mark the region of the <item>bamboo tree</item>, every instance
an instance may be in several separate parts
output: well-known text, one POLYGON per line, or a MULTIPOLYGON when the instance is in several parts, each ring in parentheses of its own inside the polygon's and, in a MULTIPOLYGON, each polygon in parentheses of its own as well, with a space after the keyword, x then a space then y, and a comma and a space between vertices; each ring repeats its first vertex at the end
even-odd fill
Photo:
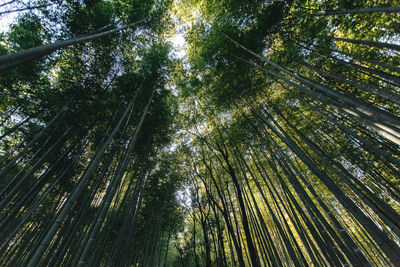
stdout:
POLYGON ((353 14, 374 13, 400 13, 400 7, 373 7, 371 8, 364 8, 345 10, 332 10, 320 11, 317 13, 311 15, 320 16, 327 16, 338 15, 353 14))
POLYGON ((73 45, 93 40, 109 35, 113 33, 118 32, 143 22, 143 20, 133 23, 110 30, 98 33, 91 34, 73 38, 68 40, 65 40, 50 44, 38 47, 31 48, 23 51, 8 55, 4 56, 0 56, 0 71, 8 70, 12 67, 17 66, 21 64, 50 54, 60 49, 73 45))
POLYGON ((129 143, 128 147, 122 160, 120 160, 120 165, 117 169, 117 172, 103 200, 103 204, 101 205, 101 209, 95 224, 90 232, 90 236, 80 258, 78 265, 82 265, 86 263, 87 256, 90 252, 91 247, 99 231, 105 216, 116 190, 120 184, 119 180, 121 179, 123 175, 134 147, 136 140, 141 129, 145 118, 154 95, 154 89, 148 102, 143 112, 139 123, 132 138, 129 143))
POLYGON ((62 209, 58 215, 56 220, 49 230, 39 246, 36 250, 29 263, 28 266, 33 266, 39 262, 42 255, 44 251, 49 244, 55 233, 65 217, 68 213, 72 206, 74 202, 81 194, 88 179, 89 179, 109 145, 112 141, 114 137, 117 133, 121 125, 128 113, 132 108, 134 104, 137 94, 137 92, 128 105, 125 111, 109 136, 107 140, 102 146, 102 147, 93 159, 84 175, 80 180, 78 186, 68 199, 68 200, 64 205, 62 209))

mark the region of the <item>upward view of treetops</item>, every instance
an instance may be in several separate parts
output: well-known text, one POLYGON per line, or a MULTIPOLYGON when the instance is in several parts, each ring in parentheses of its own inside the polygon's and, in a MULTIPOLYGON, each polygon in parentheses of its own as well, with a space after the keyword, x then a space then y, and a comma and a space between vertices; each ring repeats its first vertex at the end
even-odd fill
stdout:
POLYGON ((395 0, 101 0, 0 0, 0 266, 129 266, 193 267, 207 266, 400 266, 400 2, 395 0))

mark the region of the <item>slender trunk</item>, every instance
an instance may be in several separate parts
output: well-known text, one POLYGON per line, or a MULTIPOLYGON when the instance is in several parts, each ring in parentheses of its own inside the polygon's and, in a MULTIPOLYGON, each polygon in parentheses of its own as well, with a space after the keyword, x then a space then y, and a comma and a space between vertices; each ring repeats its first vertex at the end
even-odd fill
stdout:
POLYGON ((387 43, 373 41, 365 40, 358 40, 346 38, 340 38, 329 36, 325 36, 322 38, 328 39, 332 39, 336 41, 341 41, 354 44, 357 44, 369 46, 383 49, 384 48, 390 49, 393 50, 400 51, 400 45, 387 43))
MULTIPOLYGON (((385 112, 388 116, 389 121, 379 120, 380 116, 375 116, 373 111, 368 111, 368 107, 367 109, 354 103, 353 107, 345 105, 344 103, 341 103, 339 99, 335 100, 333 100, 324 95, 314 91, 310 89, 292 81, 274 72, 264 68, 254 63, 250 63, 256 67, 272 75, 277 78, 282 80, 294 87, 298 89, 302 92, 319 101, 338 110, 347 114, 355 120, 363 123, 377 131, 381 135, 393 142, 400 145, 400 132, 398 124, 400 120, 396 120, 393 116, 385 112)), ((333 95, 337 95, 337 92, 330 91, 333 95)), ((344 99, 343 95, 339 98, 344 99)), ((377 108, 373 108, 374 111, 377 108)), ((351 100, 348 101, 352 102, 351 100)))
POLYGON ((201 216, 200 220, 203 232, 204 243, 205 247, 205 266, 207 267, 211 267, 211 259, 210 244, 207 227, 206 220, 205 216, 201 208, 200 203, 199 207, 201 216))
MULTIPOLYGON (((319 158, 323 160, 329 168, 333 170, 356 194, 358 196, 373 210, 377 213, 386 224, 395 232, 397 236, 400 236, 399 232, 400 226, 400 215, 390 206, 384 202, 379 198, 368 188, 358 179, 351 174, 338 162, 333 159, 332 155, 325 155, 324 151, 303 134, 293 125, 279 112, 278 114, 283 118, 289 127, 294 130, 299 137, 311 148, 317 154, 319 158), (347 177, 348 177, 356 184, 361 188, 362 192, 357 188, 349 181, 347 177), (345 176, 338 172, 333 166, 337 166, 345 175, 345 176), (388 221, 389 218, 392 221, 388 221)), ((279 124, 276 124, 278 128, 280 128, 279 124)))
POLYGON ((37 9, 39 9, 54 5, 56 3, 48 3, 50 4, 39 5, 16 9, 0 12, 0 16, 5 15, 3 14, 8 14, 17 12, 30 11, 37 9))
POLYGON ((32 214, 43 201, 51 191, 54 187, 64 176, 67 173, 68 169, 67 167, 45 190, 40 197, 34 204, 30 209, 24 216, 22 220, 19 223, 8 236, 8 237, 3 243, 0 248, 0 254, 6 255, 5 254, 5 250, 7 245, 9 245, 10 240, 14 237, 30 217, 32 214))
POLYGON ((13 3, 19 0, 10 0, 10 1, 2 3, 1 5, 0 3, 0 7, 2 7, 13 3))
POLYGON ((340 202, 343 206, 351 212, 360 223, 364 226, 386 254, 395 265, 400 263, 400 249, 395 242, 386 236, 382 231, 368 216, 364 214, 354 202, 346 196, 340 188, 328 177, 326 173, 317 166, 298 146, 285 132, 281 133, 274 127, 253 108, 252 108, 254 112, 266 125, 270 129, 293 151, 326 186, 330 189, 332 193, 340 202))
POLYGON ((198 258, 196 250, 196 220, 195 211, 193 208, 193 215, 192 213, 193 219, 193 244, 192 242, 193 249, 195 260, 196 267, 199 267, 198 258))
POLYGON ((8 55, 0 56, 0 71, 6 70, 10 68, 35 59, 48 55, 60 49, 76 44, 86 42, 103 37, 108 35, 125 29, 131 27, 144 21, 145 20, 140 20, 140 21, 123 26, 110 30, 104 32, 92 34, 61 41, 43 46, 39 46, 8 55))
POLYGON ((165 252, 164 257, 163 267, 167 267, 168 254, 170 242, 171 235, 169 232, 168 235, 167 244, 165 252))
MULTIPOLYGON (((343 66, 348 67, 357 72, 362 74, 366 74, 366 75, 382 81, 387 84, 390 84, 392 87, 397 88, 400 82, 399 77, 374 68, 374 69, 358 64, 335 57, 331 54, 328 55, 322 52, 318 51, 314 48, 311 48, 312 44, 308 43, 304 44, 302 43, 303 41, 291 36, 287 36, 291 41, 304 49, 314 53, 319 56, 322 56, 323 58, 330 59, 334 61, 343 66)), ((337 52, 346 55, 344 52, 334 50, 333 52, 337 52)), ((398 68, 391 66, 391 69, 395 68, 395 71, 398 72, 399 70, 398 68)))
POLYGON ((330 72, 325 71, 320 69, 305 62, 299 62, 306 67, 311 69, 315 72, 330 78, 335 79, 341 82, 352 86, 361 90, 366 91, 384 98, 393 102, 399 105, 400 105, 400 97, 398 94, 383 90, 377 86, 376 86, 372 84, 362 84, 356 81, 352 81, 337 74, 330 71, 330 72))
POLYGON ((11 128, 6 131, 5 133, 0 136, 0 140, 1 140, 5 137, 9 135, 15 131, 25 123, 29 121, 31 118, 32 117, 28 117, 22 120, 17 124, 11 128))
POLYGON ((14 106, 16 107, 12 107, 8 109, 3 112, 2 112, 0 116, 2 116, 8 113, 9 113, 5 119, 4 118, 0 124, 0 127, 4 125, 9 119, 10 121, 10 119, 17 110, 18 110, 19 106, 14 106))
MULTIPOLYGON (((30 189, 27 193, 24 193, 18 201, 18 202, 12 205, 11 209, 7 211, 7 215, 5 218, 1 217, 0 221, 3 221, 0 225, 0 232, 9 232, 4 230, 3 226, 7 226, 7 222, 13 218, 17 213, 22 214, 24 209, 21 209, 25 203, 25 208, 29 207, 29 205, 32 201, 43 188, 43 187, 46 182, 53 174, 65 160, 66 156, 71 152, 78 142, 76 141, 68 147, 64 153, 59 158, 47 171, 40 176, 38 180, 30 189)), ((23 193, 19 192, 20 196, 23 193)))
POLYGON ((335 15, 352 14, 356 14, 377 13, 400 13, 400 7, 374 7, 370 8, 362 8, 346 10, 332 10, 320 11, 315 14, 311 14, 311 15, 316 16, 330 16, 335 15))
POLYGON ((28 264, 29 267, 33 267, 38 264, 43 254, 47 248, 55 234, 77 199, 80 197, 84 190, 87 182, 92 175, 104 154, 106 150, 109 146, 113 140, 119 129, 122 123, 125 119, 127 115, 132 108, 134 104, 137 94, 135 94, 122 116, 105 143, 104 143, 91 162, 82 178, 80 180, 78 185, 75 190, 64 204, 62 209, 57 216, 57 218, 50 228, 45 236, 41 241, 39 247, 35 251, 31 259, 28 264))
MULTIPOLYGON (((204 156, 204 154, 202 158, 205 167, 209 173, 213 183, 217 191, 219 197, 222 203, 222 209, 219 205, 210 192, 205 180, 196 170, 196 168, 193 169, 197 175, 202 181, 205 187, 207 195, 221 212, 224 218, 227 225, 227 228, 229 232, 235 247, 237 254, 239 265, 244 267, 245 265, 242 250, 240 245, 240 241, 236 239, 236 235, 234 229, 233 223, 231 221, 229 214, 229 210, 227 206, 225 198, 214 176, 212 167, 208 165, 204 156)), ((233 213, 236 221, 236 214, 237 213, 233 212, 233 213)), ((209 145, 205 139, 204 140, 208 146, 209 145)), ((233 202, 230 200, 230 205, 233 202)))
POLYGON ((28 149, 32 147, 35 143, 45 132, 48 129, 53 125, 65 110, 67 110, 68 105, 66 103, 61 109, 40 132, 23 148, 21 152, 18 153, 15 157, 10 160, 2 170, 0 173, 0 179, 4 178, 12 167, 16 166, 15 165, 22 156, 26 153, 28 149))
MULTIPOLYGON (((229 233, 232 239, 237 254, 239 265, 239 266, 244 267, 245 265, 241 248, 237 239, 236 240, 236 235, 234 229, 233 224, 231 221, 228 208, 226 204, 226 201, 218 185, 217 184, 211 169, 208 165, 209 164, 205 164, 205 165, 210 173, 210 176, 217 190, 218 196, 219 196, 222 203, 222 209, 214 198, 209 189, 204 178, 195 170, 195 171, 197 175, 202 181, 205 187, 207 195, 218 209, 220 210, 225 220, 227 227, 229 233)), ((234 216, 236 216, 234 212, 234 216)), ((203 160, 205 160, 204 157, 203 160)))
POLYGON ((241 209, 242 225, 243 227, 245 232, 246 240, 250 256, 251 261, 253 266, 256 267, 260 266, 258 258, 257 252, 254 245, 249 227, 249 225, 242 193, 241 187, 239 183, 238 179, 234 170, 230 163, 229 156, 226 152, 228 152, 221 149, 222 150, 219 150, 227 166, 229 175, 230 175, 235 186, 237 198, 239 203, 240 211, 241 209))
POLYGON ((12 188, 5 196, 1 201, 0 204, 0 209, 4 209, 9 202, 13 199, 14 195, 18 193, 19 188, 31 177, 34 175, 34 174, 41 166, 50 155, 50 153, 53 153, 55 149, 61 145, 60 143, 64 140, 68 133, 72 130, 73 126, 70 126, 64 133, 61 137, 56 140, 56 141, 44 154, 32 167, 27 174, 24 175, 12 188))

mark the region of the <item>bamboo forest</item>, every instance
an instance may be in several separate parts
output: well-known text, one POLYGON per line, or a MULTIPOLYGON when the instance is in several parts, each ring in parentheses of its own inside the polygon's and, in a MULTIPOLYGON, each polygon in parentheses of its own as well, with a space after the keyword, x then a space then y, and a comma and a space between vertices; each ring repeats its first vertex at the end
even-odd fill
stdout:
POLYGON ((400 0, 0 0, 0 266, 147 266, 173 267, 250 266, 400 266, 400 0))

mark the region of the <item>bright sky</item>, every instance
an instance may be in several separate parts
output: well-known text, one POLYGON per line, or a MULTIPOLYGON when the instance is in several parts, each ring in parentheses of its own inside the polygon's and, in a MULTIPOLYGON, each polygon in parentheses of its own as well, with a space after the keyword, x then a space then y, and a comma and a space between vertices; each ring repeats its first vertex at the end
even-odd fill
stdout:
MULTIPOLYGON (((180 32, 178 30, 175 35, 173 37, 169 39, 172 43, 174 47, 174 52, 172 56, 183 60, 186 54, 185 47, 186 43, 182 33, 178 33, 180 32)), ((10 25, 18 15, 20 13, 9 13, 11 14, 6 14, 2 16, 0 16, 0 33, 3 33, 8 31, 10 25)), ((0 5, 3 3, 10 1, 8 0, 0 0, 0 5)), ((0 8, 0 12, 4 10, 0 8)))
POLYGON ((180 33, 176 33, 172 39, 171 37, 170 41, 173 43, 175 50, 175 54, 177 58, 183 59, 186 54, 185 47, 186 43, 184 38, 182 34, 180 33))
MULTIPOLYGON (((10 14, 6 14, 0 17, 0 32, 3 33, 9 30, 9 26, 14 19, 15 19, 17 15, 16 13, 12 13, 10 14)), ((4 3, 4 0, 0 0, 0 5, 3 1, 4 3)))
MULTIPOLYGON (((18 15, 22 13, 19 12, 14 12, 16 13, 12 13, 1 15, 0 16, 0 33, 4 33, 4 32, 8 31, 9 26, 18 15)), ((12 6, 7 5, 3 7, 0 7, 0 12, 6 11, 11 9, 11 10, 15 8, 15 5, 10 5, 12 6)), ((0 5, 6 3, 10 1, 11 0, 0 0, 0 5)))

